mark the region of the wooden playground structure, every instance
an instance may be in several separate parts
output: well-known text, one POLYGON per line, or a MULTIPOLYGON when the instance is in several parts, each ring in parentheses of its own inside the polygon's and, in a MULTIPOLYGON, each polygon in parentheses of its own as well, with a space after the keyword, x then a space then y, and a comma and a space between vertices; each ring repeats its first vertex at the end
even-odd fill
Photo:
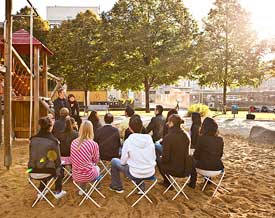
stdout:
POLYGON ((27 138, 34 134, 38 131, 38 121, 40 117, 54 112, 51 106, 51 100, 55 95, 55 93, 61 85, 62 79, 48 73, 47 62, 48 64, 48 57, 52 56, 53 54, 46 46, 34 37, 32 36, 33 28, 32 30, 34 12, 35 10, 29 1, 27 0, 31 7, 30 24, 31 28, 30 33, 22 29, 12 34, 12 0, 6 0, 6 8, 5 31, 4 39, 0 41, 0 50, 4 60, 4 66, 0 68, 4 77, 4 164, 8 170, 12 163, 11 146, 12 142, 11 138, 27 138), (50 97, 48 94, 48 79, 54 80, 56 84, 55 88, 50 97), (26 64, 21 56, 28 56, 30 59, 30 65, 26 64))

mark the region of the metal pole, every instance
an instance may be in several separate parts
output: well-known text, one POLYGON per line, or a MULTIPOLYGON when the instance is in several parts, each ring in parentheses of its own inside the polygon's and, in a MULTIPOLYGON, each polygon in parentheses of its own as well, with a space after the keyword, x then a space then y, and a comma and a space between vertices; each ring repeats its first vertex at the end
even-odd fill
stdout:
POLYGON ((30 105, 29 124, 30 122, 29 131, 29 137, 33 136, 32 135, 32 125, 33 107, 33 76, 32 78, 33 72, 33 9, 31 6, 30 23, 30 71, 31 75, 30 76, 30 105))
POLYGON ((5 8, 6 28, 5 33, 6 33, 4 41, 5 55, 5 64, 6 68, 4 86, 4 109, 5 113, 4 122, 4 165, 8 169, 9 169, 12 163, 11 146, 11 118, 12 120, 11 113, 11 95, 12 85, 11 81, 12 69, 12 18, 11 14, 12 10, 12 0, 6 0, 5 2, 6 6, 5 8))

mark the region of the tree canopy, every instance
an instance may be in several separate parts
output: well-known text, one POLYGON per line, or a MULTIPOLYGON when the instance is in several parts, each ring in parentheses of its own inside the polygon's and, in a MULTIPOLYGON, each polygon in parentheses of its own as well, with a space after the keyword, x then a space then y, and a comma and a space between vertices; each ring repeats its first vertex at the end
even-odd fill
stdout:
POLYGON ((204 30, 197 46, 197 54, 198 66, 196 71, 191 76, 192 79, 197 79, 203 85, 216 85, 224 88, 223 106, 226 107, 226 97, 227 87, 231 87, 251 85, 258 85, 261 81, 263 74, 261 70, 261 60, 264 51, 264 47, 262 43, 260 43, 255 32, 251 28, 249 15, 241 6, 238 0, 216 0, 215 4, 204 21, 204 30))
POLYGON ((130 89, 135 90, 144 89, 146 94, 146 110, 149 110, 149 89, 164 84, 170 84, 178 80, 180 75, 186 75, 187 71, 190 67, 190 61, 194 38, 197 32, 197 25, 191 16, 181 0, 119 0, 114 6, 112 10, 102 16, 104 32, 103 37, 107 51, 106 60, 109 61, 108 70, 113 86, 122 90, 130 89))

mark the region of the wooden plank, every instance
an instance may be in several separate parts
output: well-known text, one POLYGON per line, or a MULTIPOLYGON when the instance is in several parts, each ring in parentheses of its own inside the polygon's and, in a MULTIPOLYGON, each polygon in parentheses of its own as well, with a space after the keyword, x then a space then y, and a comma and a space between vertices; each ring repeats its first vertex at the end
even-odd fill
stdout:
POLYGON ((34 127, 34 133, 35 135, 38 131, 38 123, 40 112, 39 113, 40 108, 39 97, 39 85, 40 81, 39 70, 39 63, 40 49, 36 46, 34 46, 34 97, 34 114, 33 112, 34 121, 35 121, 33 125, 34 127))
POLYGON ((12 132, 11 123, 11 95, 12 89, 11 85, 12 71, 12 14, 11 16, 12 10, 12 0, 6 0, 6 6, 5 10, 6 16, 6 33, 4 42, 5 52, 4 50, 5 56, 5 65, 6 67, 4 93, 4 109, 5 113, 4 122, 4 166, 8 169, 9 169, 12 163, 11 146, 11 130, 12 132))

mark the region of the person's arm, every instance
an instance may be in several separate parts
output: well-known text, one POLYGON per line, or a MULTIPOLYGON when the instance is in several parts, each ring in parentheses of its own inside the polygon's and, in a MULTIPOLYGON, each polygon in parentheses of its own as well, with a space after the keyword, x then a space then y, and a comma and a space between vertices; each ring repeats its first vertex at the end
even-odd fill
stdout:
POLYGON ((145 131, 147 135, 149 133, 154 129, 155 125, 155 120, 156 119, 152 118, 145 131))
POLYGON ((224 142, 222 138, 221 139, 221 146, 219 151, 219 155, 218 153, 220 160, 222 158, 223 154, 224 142))
POLYGON ((126 141, 123 146, 122 149, 121 160, 120 158, 121 162, 122 165, 126 165, 129 158, 129 154, 128 147, 129 146, 127 142, 128 141, 126 141))
POLYGON ((79 104, 80 103, 76 102, 76 111, 78 117, 79 115, 79 104))
POLYGON ((53 103, 54 105, 55 118, 58 118, 59 116, 59 112, 60 108, 58 100, 56 98, 56 101, 55 99, 53 103))
POLYGON ((163 151, 161 161, 164 162, 169 162, 170 158, 171 158, 170 155, 170 151, 169 140, 169 136, 166 136, 161 143, 163 147, 163 151))
POLYGON ((92 161, 97 164, 99 162, 100 158, 99 147, 97 143, 95 142, 93 147, 92 145, 92 152, 91 150, 92 154, 92 161))

